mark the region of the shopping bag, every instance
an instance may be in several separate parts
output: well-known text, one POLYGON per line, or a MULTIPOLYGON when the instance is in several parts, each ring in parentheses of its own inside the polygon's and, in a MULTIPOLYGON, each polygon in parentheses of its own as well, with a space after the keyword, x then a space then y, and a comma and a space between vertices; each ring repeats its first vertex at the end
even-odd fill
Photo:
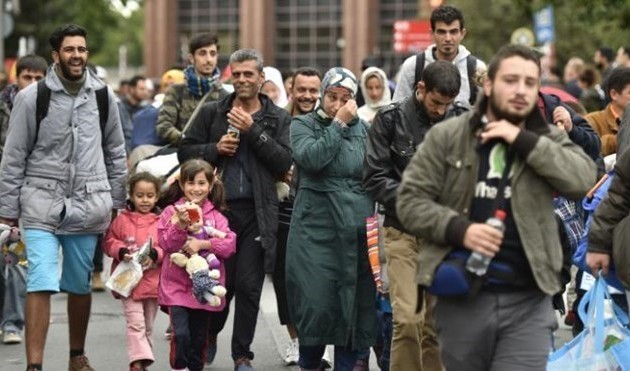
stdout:
POLYGON ((106 287, 125 298, 129 296, 141 279, 143 275, 143 268, 141 263, 145 260, 148 255, 152 245, 152 240, 150 237, 139 249, 132 254, 133 258, 129 261, 122 261, 118 264, 106 283, 106 287))
POLYGON ((379 233, 379 216, 376 212, 374 215, 366 218, 366 235, 368 251, 368 257, 371 269, 377 290, 382 293, 384 292, 383 282, 381 276, 381 266, 379 256, 379 242, 380 238, 379 233))
POLYGON ((630 370, 630 332, 624 325, 628 320, 627 314, 612 302, 605 280, 600 274, 592 288, 586 293, 579 305, 578 311, 585 325, 584 329, 579 335, 549 356, 547 371, 616 371, 630 370))

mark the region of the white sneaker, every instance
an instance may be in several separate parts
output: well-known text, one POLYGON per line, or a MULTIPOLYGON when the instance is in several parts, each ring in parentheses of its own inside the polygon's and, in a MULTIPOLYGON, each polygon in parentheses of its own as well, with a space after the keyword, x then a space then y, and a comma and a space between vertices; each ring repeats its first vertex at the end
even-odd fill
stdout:
POLYGON ((322 357, 321 363, 321 367, 322 369, 326 369, 331 368, 333 363, 332 362, 329 351, 328 350, 328 346, 326 346, 325 351, 322 357))
POLYGON ((284 359, 283 359, 286 366, 297 365, 299 360, 299 343, 297 339, 293 339, 295 340, 290 340, 286 348, 285 355, 284 359))
POLYGON ((20 334, 16 332, 10 331, 8 332, 4 332, 3 335, 3 343, 6 344, 18 344, 22 342, 22 338, 20 334))

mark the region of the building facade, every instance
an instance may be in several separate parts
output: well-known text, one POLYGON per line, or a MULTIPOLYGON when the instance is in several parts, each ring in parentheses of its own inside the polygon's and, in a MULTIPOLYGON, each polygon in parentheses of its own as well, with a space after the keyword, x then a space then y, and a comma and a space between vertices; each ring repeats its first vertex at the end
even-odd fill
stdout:
POLYGON ((186 64, 187 46, 191 37, 201 32, 210 32, 218 35, 220 44, 220 67, 226 66, 229 54, 240 48, 254 48, 262 52, 266 64, 285 71, 304 66, 316 67, 324 72, 331 67, 342 65, 359 75, 364 58, 368 58, 384 68, 386 73, 393 74, 407 55, 395 53, 392 46, 392 29, 395 20, 428 17, 431 10, 427 0, 199 0, 145 0, 144 4, 145 10, 145 52, 144 56, 147 76, 160 76, 162 72, 174 66, 186 64))

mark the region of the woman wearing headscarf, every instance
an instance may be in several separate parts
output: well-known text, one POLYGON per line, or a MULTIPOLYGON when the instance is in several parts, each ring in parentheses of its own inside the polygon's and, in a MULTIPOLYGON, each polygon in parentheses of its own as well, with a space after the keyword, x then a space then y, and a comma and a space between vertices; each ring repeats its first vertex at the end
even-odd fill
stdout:
POLYGON ((391 92, 388 86, 388 80, 384 71, 377 67, 370 67, 365 70, 361 76, 361 91, 364 98, 365 104, 358 109, 357 113, 360 118, 371 124, 375 116, 379 109, 391 103, 391 92))
POLYGON ((322 82, 319 108, 312 113, 294 118, 291 125, 291 143, 300 178, 287 245, 286 278, 289 312, 298 332, 300 343, 300 366, 302 370, 318 370, 326 343, 335 345, 335 370, 352 370, 359 353, 364 352, 374 343, 376 334, 375 289, 369 267, 366 242, 365 218, 373 213, 373 202, 366 194, 362 185, 363 160, 367 135, 367 123, 357 117, 355 98, 357 84, 355 76, 345 68, 335 67, 327 72, 322 82))
POLYGON ((267 66, 263 68, 264 77, 265 81, 261 87, 261 93, 265 94, 273 101, 276 106, 283 108, 287 107, 288 101, 287 94, 285 88, 283 79, 280 71, 273 67, 267 66))

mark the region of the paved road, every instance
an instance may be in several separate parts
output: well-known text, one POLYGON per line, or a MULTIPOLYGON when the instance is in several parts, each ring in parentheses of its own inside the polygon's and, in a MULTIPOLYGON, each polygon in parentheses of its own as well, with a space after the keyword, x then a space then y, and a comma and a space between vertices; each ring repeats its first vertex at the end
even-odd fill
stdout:
MULTIPOLYGON (((123 371, 128 369, 126 350, 125 325, 121 303, 107 292, 93 294, 93 306, 86 350, 93 366, 99 371, 123 371)), ((256 353, 254 365, 258 371, 297 371, 298 367, 287 367, 283 365, 279 354, 284 351, 288 337, 285 328, 280 326, 277 316, 274 292, 270 280, 265 280, 257 329, 252 350, 256 353)), ((44 366, 46 371, 58 371, 67 370, 67 361, 68 357, 66 303, 65 295, 60 294, 53 297, 51 322, 46 347, 44 366)), ((154 339, 155 364, 151 367, 151 371, 165 371, 170 370, 168 363, 168 344, 163 335, 167 325, 167 317, 160 312, 156 321, 156 332, 154 339)), ((5 345, 0 342, 0 371, 20 371, 25 369, 24 345, 5 345)), ((230 337, 232 326, 231 314, 226 328, 219 337, 218 353, 214 363, 205 370, 224 371, 234 370, 230 354, 230 337)), ((562 325, 556 335, 560 344, 568 340, 570 336, 569 330, 562 325)), ((372 355, 370 370, 379 370, 372 355)))

